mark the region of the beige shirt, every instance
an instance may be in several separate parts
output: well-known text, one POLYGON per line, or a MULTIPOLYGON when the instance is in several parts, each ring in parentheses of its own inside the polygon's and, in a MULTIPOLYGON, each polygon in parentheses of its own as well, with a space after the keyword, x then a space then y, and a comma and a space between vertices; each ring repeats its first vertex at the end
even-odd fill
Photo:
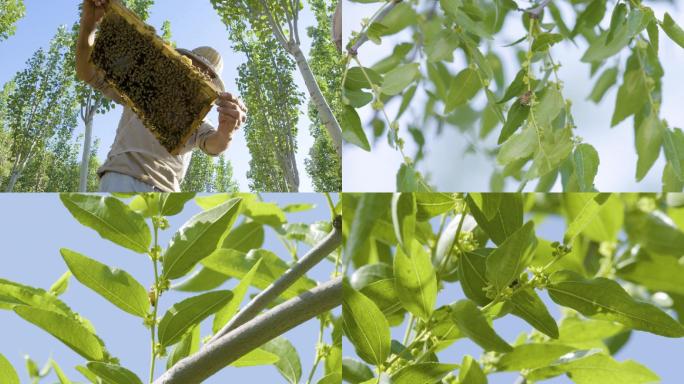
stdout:
MULTIPOLYGON (((178 155, 171 155, 158 141, 131 109, 124 105, 124 111, 118 126, 116 135, 106 160, 97 172, 100 177, 110 171, 116 172, 131 176, 164 192, 175 192, 180 191, 180 185, 187 170, 193 149, 197 147, 209 155, 216 156, 206 150, 206 140, 216 129, 205 120, 186 143, 178 155)), ((104 95, 122 105, 120 96, 102 79, 95 78, 93 82, 93 87, 101 91, 104 95)))

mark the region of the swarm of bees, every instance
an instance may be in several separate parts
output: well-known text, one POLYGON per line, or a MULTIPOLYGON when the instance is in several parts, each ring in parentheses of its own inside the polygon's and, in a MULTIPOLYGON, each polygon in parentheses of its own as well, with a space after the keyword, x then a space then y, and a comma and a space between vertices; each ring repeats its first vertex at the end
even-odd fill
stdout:
POLYGON ((121 95, 123 100, 138 116, 145 125, 171 154, 178 154, 185 143, 199 126, 217 98, 217 91, 211 84, 209 77, 194 67, 190 59, 179 54, 155 34, 154 28, 146 25, 131 12, 116 1, 112 0, 101 22, 90 61, 104 73, 105 80, 121 95))

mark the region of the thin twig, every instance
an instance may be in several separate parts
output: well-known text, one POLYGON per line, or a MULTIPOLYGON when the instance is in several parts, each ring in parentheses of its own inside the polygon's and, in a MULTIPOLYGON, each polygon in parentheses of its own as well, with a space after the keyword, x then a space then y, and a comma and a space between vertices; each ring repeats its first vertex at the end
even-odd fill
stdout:
POLYGON ((276 337, 316 316, 331 310, 340 305, 342 300, 342 278, 340 277, 329 281, 301 295, 275 307, 271 310, 250 321, 205 347, 195 354, 181 360, 154 382, 154 384, 198 384, 253 350, 276 337))
POLYGON ((533 17, 538 18, 541 14, 542 13, 544 8, 552 1, 550 0, 542 0, 537 6, 529 9, 524 12, 528 13, 531 16, 535 16, 533 17))
MULTIPOLYGON (((368 25, 374 22, 379 22, 383 20, 392 9, 402 2, 402 0, 391 0, 391 2, 385 6, 385 8, 380 12, 371 20, 370 20, 368 25)), ((360 33, 356 41, 348 50, 349 54, 352 56, 356 56, 360 47, 368 40, 367 29, 360 33)))

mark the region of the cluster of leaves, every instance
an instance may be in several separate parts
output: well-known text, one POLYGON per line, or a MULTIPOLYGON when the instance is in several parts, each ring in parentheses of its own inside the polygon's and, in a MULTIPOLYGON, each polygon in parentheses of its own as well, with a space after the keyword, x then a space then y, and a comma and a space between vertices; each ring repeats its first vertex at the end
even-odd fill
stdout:
POLYGON ((216 161, 210 156, 201 151, 197 150, 193 152, 189 165, 180 188, 184 192, 239 192, 239 186, 234 178, 233 168, 231 162, 223 154, 216 161))
MULTIPOLYGON (((73 40, 66 28, 60 27, 51 42, 48 50, 38 49, 28 61, 26 69, 17 73, 14 78, 5 84, 0 99, 0 138, 3 144, 0 154, 0 183, 4 191, 58 191, 75 190, 78 186, 78 154, 80 153, 79 138, 74 135, 77 116, 77 108, 72 53, 73 40)), ((93 170, 87 177, 88 184, 92 186, 96 185, 96 176, 93 170)), ((95 147, 85 157, 96 166, 95 147)))
MULTIPOLYGON (((343 69, 340 56, 330 35, 331 27, 331 19, 336 7, 336 1, 308 0, 317 21, 317 25, 308 28, 307 33, 312 40, 312 45, 309 52, 311 68, 316 77, 322 92, 339 121, 342 109, 341 100, 341 78, 343 69)), ((326 132, 314 103, 309 101, 309 118, 312 122, 310 129, 311 134, 314 138, 314 143, 305 162, 307 172, 311 176, 315 191, 342 191, 342 176, 341 159, 336 156, 333 144, 326 132)))
POLYGON ((312 132, 315 141, 306 163, 306 168, 312 178, 315 189, 319 191, 341 191, 341 162, 339 149, 341 138, 333 133, 341 131, 334 112, 340 83, 335 83, 339 69, 333 66, 340 59, 328 36, 330 17, 336 3, 328 1, 309 1, 310 7, 316 16, 316 25, 311 27, 312 45, 309 59, 304 54, 300 46, 299 31, 299 13, 305 8, 302 3, 294 1, 211 0, 212 4, 228 29, 233 48, 246 54, 249 60, 239 68, 240 77, 237 82, 243 95, 249 91, 249 98, 258 108, 249 107, 252 121, 257 118, 262 121, 247 122, 254 130, 265 131, 248 140, 253 165, 248 175, 253 182, 252 190, 295 191, 299 181, 294 155, 296 148, 296 125, 301 104, 305 99, 292 81, 296 64, 310 96, 310 117, 313 125, 312 132), (265 184, 266 188, 260 187, 260 183, 265 184))
POLYGON ((491 189, 498 192, 504 188, 506 179, 518 182, 520 191, 534 179, 537 191, 548 191, 559 181, 564 191, 592 191, 599 163, 598 151, 575 134, 570 100, 563 95, 563 82, 558 76, 559 63, 553 58, 552 49, 558 43, 586 41, 588 47, 581 58, 597 78, 588 98, 597 103, 622 78, 616 97, 611 126, 633 116, 637 156, 636 181, 642 180, 663 150, 667 163, 663 175, 663 190, 682 191, 684 177, 681 164, 681 130, 668 126, 659 113, 662 96, 661 81, 664 73, 658 55, 660 30, 680 46, 684 47, 684 32, 667 13, 660 19, 642 1, 616 1, 611 12, 605 0, 573 1, 561 6, 545 0, 534 3, 531 8, 522 9, 519 1, 443 0, 438 2, 388 1, 349 40, 343 99, 346 105, 344 131, 348 142, 370 151, 370 144, 356 110, 369 106, 375 111, 370 126, 376 139, 387 132, 389 144, 401 152, 404 162, 397 178, 397 190, 405 191, 425 189, 426 185, 412 167, 424 157, 426 126, 436 127, 438 135, 445 126, 457 126, 469 144, 468 149, 496 160, 498 166, 491 178, 491 189), (395 45, 390 55, 369 67, 362 65, 359 48, 368 40, 381 45, 382 38, 408 30, 413 34, 412 40, 395 45), (520 20, 527 34, 503 48, 494 48, 493 40, 502 37, 505 24, 520 20), (512 81, 506 81, 502 50, 513 50, 519 62, 520 68, 512 81), (405 126, 419 148, 412 157, 404 153, 404 131, 400 126, 405 126), (495 147, 487 148, 487 137, 499 129, 495 147), (389 103, 398 104, 396 115, 389 117, 386 108, 389 103), (461 54, 468 66, 459 69, 456 64, 461 54), (410 106, 413 98, 424 100, 417 108, 410 106), (569 16, 574 19, 574 26, 568 26, 564 20, 569 16), (603 19, 611 20, 605 29, 603 19))
MULTIPOLYGON (((74 250, 64 248, 59 250, 69 270, 48 291, 0 279, 0 309, 8 310, 48 332, 85 359, 87 363, 76 368, 88 381, 94 383, 136 384, 143 382, 137 375, 119 364, 119 360, 110 354, 90 322, 75 312, 57 297, 66 290, 71 276, 121 310, 140 319, 150 331, 152 361, 149 383, 154 379, 156 358, 166 357, 167 370, 182 359, 199 351, 208 342, 200 340, 200 324, 212 315, 212 334, 217 333, 237 314, 251 286, 263 290, 272 284, 289 269, 289 262, 262 248, 267 227, 273 230, 286 246, 293 259, 297 260, 298 244, 315 245, 333 228, 329 220, 309 224, 287 222, 286 213, 310 210, 313 204, 280 205, 262 201, 254 194, 218 194, 194 199, 203 210, 191 218, 177 230, 166 249, 157 243, 160 231, 169 229, 168 217, 182 213, 187 202, 193 199, 193 193, 107 196, 76 194, 62 194, 60 198, 68 211, 77 221, 98 233, 101 238, 113 242, 126 250, 149 257, 154 284, 148 290, 132 275, 121 269, 111 267, 74 250), (159 320, 157 314, 164 295, 170 289, 195 294, 172 305, 159 320), (232 290, 221 289, 222 284, 233 277, 239 281, 232 290)), ((230 366, 274 365, 287 381, 294 384, 300 381, 302 369, 298 352, 287 339, 278 337, 241 357, 230 366)), ((341 337, 332 345, 324 343, 324 332, 329 329, 337 335, 341 334, 340 319, 328 313, 319 316, 320 332, 316 363, 324 362, 326 376, 341 371, 341 337)), ((292 284, 278 299, 290 299, 316 286, 316 281, 304 275, 292 284)), ((71 383, 53 361, 40 372, 31 360, 29 375, 37 381, 53 368, 62 384, 71 383)), ((16 371, 0 354, 0 382, 8 384, 19 384, 16 371)), ((315 365, 309 377, 309 383, 315 374, 315 365)))
POLYGON ((684 239, 684 197, 679 194, 658 195, 581 193, 551 194, 469 194, 403 193, 395 194, 344 194, 343 203, 346 223, 344 257, 348 272, 344 287, 343 312, 345 335, 357 354, 343 358, 343 379, 350 383, 486 383, 489 373, 519 371, 523 382, 534 382, 565 374, 576 383, 648 383, 660 380, 654 372, 634 361, 617 362, 612 356, 628 342, 633 331, 642 331, 666 337, 684 337, 684 269, 682 262, 684 239), (522 319, 534 329, 509 342, 497 334, 492 321, 512 315, 522 319), (465 355, 460 362, 454 360, 453 349, 440 353, 466 337, 483 350, 481 357, 465 355), (561 309, 562 319, 554 319, 538 292, 544 291, 561 309), (555 238, 543 239, 537 229, 544 220, 554 223, 555 238), (466 297, 455 301, 452 293, 440 295, 441 291, 452 292, 457 283, 466 297), (406 328, 403 340, 392 339, 392 328, 406 328), (669 316, 665 310, 676 311, 679 321, 669 316))
POLYGON ((16 30, 15 23, 25 15, 25 6, 23 0, 0 0, 0 41, 5 40, 14 34, 16 30))

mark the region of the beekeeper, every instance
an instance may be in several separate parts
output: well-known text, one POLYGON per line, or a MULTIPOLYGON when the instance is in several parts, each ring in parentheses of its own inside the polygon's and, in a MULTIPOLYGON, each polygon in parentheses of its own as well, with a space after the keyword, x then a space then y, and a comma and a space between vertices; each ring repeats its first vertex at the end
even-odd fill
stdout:
MULTIPOLYGON (((246 119, 246 108, 237 97, 227 92, 220 77, 223 66, 222 56, 212 47, 200 47, 193 50, 177 49, 179 53, 190 58, 195 67, 210 77, 215 85, 222 91, 216 103, 219 116, 218 129, 205 120, 187 142, 178 155, 172 155, 163 147, 132 110, 124 105, 124 110, 118 126, 115 138, 105 162, 98 170, 101 192, 150 192, 159 191, 169 192, 180 191, 180 186, 190 161, 191 153, 195 147, 212 156, 219 155, 227 149, 234 133, 246 119)), ((76 70, 78 78, 100 91, 107 97, 122 105, 120 95, 105 82, 104 78, 89 61, 93 49, 96 28, 104 13, 104 8, 109 0, 84 0, 76 52, 76 70)))

